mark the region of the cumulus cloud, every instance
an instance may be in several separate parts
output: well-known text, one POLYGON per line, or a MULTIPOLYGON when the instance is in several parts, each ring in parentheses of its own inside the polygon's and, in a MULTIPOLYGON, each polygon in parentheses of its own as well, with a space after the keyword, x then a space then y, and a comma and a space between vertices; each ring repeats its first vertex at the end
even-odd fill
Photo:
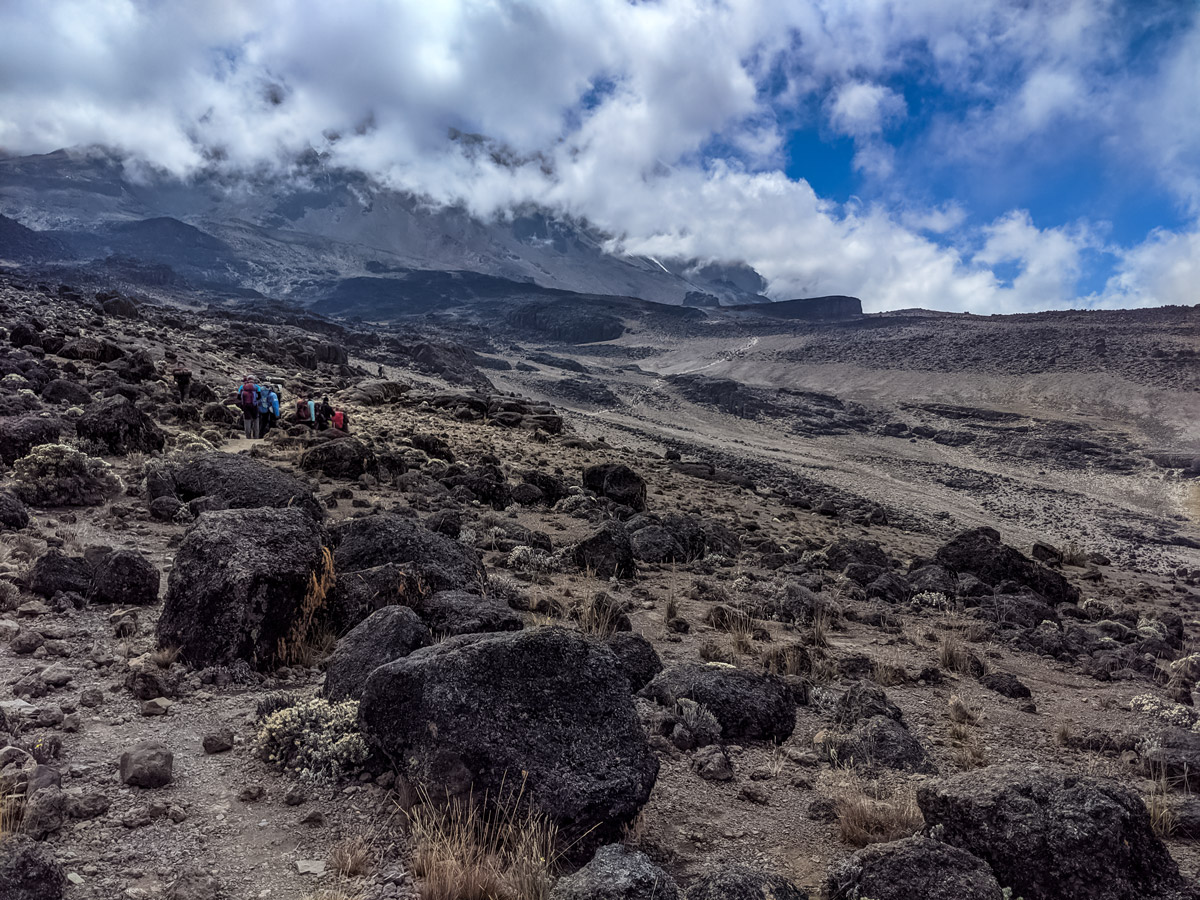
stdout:
POLYGON ((1055 138, 1064 121, 1075 122, 1122 159, 1152 160, 1181 204, 1200 207, 1200 128, 1191 114, 1200 55, 1195 14, 1156 4, 1163 62, 1125 76, 1120 67, 1136 28, 1119 4, 1091 0, 885 0, 863 5, 830 0, 663 0, 655 4, 608 0, 447 0, 437 3, 372 0, 343 4, 288 0, 164 2, 160 0, 9 0, 0 6, 0 148, 20 154, 95 143, 119 148, 135 162, 187 177, 203 169, 284 172, 308 148, 388 184, 491 216, 528 201, 591 220, 614 235, 613 246, 629 252, 747 261, 765 274, 774 296, 857 292, 871 309, 918 306, 991 311, 1176 296, 1182 285, 1151 277, 1151 266, 1186 253, 1188 235, 1160 233, 1140 247, 1114 249, 1119 269, 1103 297, 1075 295, 1085 253, 1097 244, 1086 224, 1038 223, 1020 211, 973 224, 965 207, 913 184, 891 137, 919 113, 894 85, 907 80, 947 101, 926 116, 924 146, 945 158, 985 159, 1000 146, 1055 138), (789 134, 801 129, 826 129, 854 140, 854 166, 875 188, 864 204, 837 204, 816 194, 803 172, 787 178, 789 134), (993 271, 1008 265, 1019 273, 1009 280, 993 271))

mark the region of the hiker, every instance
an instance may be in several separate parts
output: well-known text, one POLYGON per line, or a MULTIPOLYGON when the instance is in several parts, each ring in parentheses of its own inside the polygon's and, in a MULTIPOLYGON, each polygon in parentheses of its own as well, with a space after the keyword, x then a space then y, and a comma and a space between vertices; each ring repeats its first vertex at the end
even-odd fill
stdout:
POLYGON ((259 424, 257 437, 264 437, 270 426, 270 412, 271 408, 270 397, 270 389, 268 385, 260 385, 259 389, 257 405, 258 420, 259 424))
POLYGON ((237 398, 243 414, 243 422, 246 439, 254 439, 258 437, 260 425, 259 408, 260 388, 254 381, 252 376, 246 375, 237 393, 237 398))
POLYGON ((180 403, 184 403, 189 394, 192 374, 187 368, 181 366, 174 369, 172 374, 178 390, 180 403))
POLYGON ((317 408, 315 402, 311 399, 306 402, 308 416, 307 423, 311 429, 316 428, 317 424, 317 408))
POLYGON ((333 428, 347 434, 349 433, 348 426, 348 415, 342 410, 336 410, 333 414, 331 422, 333 428))
POLYGON ((327 429, 334 414, 334 408, 330 405, 328 397, 324 397, 316 412, 317 427, 321 430, 327 429))
POLYGON ((277 424, 280 417, 280 400, 282 393, 282 385, 277 385, 269 391, 269 398, 271 407, 270 418, 270 423, 273 428, 277 424))
POLYGON ((385 370, 383 364, 380 364, 378 368, 378 377, 382 379, 385 377, 385 370))

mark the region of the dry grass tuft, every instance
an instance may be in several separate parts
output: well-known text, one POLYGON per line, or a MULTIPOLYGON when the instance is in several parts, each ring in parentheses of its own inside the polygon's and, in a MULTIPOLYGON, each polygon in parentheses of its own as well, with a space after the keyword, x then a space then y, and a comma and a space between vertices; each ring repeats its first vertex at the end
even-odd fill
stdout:
POLYGON ((1054 739, 1056 744, 1061 747, 1070 747, 1074 739, 1074 732, 1072 726, 1066 722, 1059 722, 1056 726, 1054 732, 1054 739))
POLYGON ((313 666, 332 651, 337 638, 323 622, 326 601, 336 582, 333 555, 329 547, 323 547, 320 571, 312 573, 301 608, 286 638, 281 638, 277 643, 275 663, 280 666, 300 665, 313 666))
POLYGON ((369 874, 374 864, 374 855, 371 838, 363 833, 359 833, 342 838, 332 846, 327 857, 327 863, 332 870, 343 877, 355 877, 369 874))
POLYGON ((1082 567, 1086 566, 1089 560, 1088 553, 1079 546, 1076 542, 1072 541, 1062 550, 1062 561, 1064 565, 1076 567, 1082 567))
POLYGON ((814 647, 825 648, 829 647, 829 634, 833 624, 833 612, 826 604, 820 604, 813 609, 811 625, 808 633, 810 645, 814 647))
POLYGON ((966 725, 976 725, 978 722, 978 716, 958 695, 952 694, 949 699, 948 704, 948 710, 950 718, 952 722, 966 725))
POLYGON ((1170 787, 1164 775, 1160 775, 1155 781, 1150 795, 1144 799, 1153 832, 1161 839, 1172 838, 1178 825, 1178 815, 1170 801, 1170 787))
POLYGON ((616 632, 623 613, 618 604, 602 594, 577 604, 574 616, 581 632, 602 638, 610 637, 616 632), (599 597, 605 597, 602 601, 599 597))
POLYGON ((874 681, 883 686, 894 686, 906 684, 909 680, 909 676, 898 651, 892 649, 883 656, 872 661, 872 676, 874 681))
POLYGON ((499 806, 466 800, 436 806, 423 791, 421 801, 407 813, 412 850, 412 870, 420 880, 419 891, 422 900, 545 900, 552 886, 560 857, 556 827, 546 817, 521 809, 519 793, 499 806))
POLYGON ((23 795, 14 794, 0 795, 0 838, 16 833, 19 829, 23 815, 23 795))
POLYGON ((837 815, 836 830, 840 839, 854 847, 863 847, 869 844, 888 842, 909 836, 919 830, 925 823, 916 801, 915 792, 908 786, 895 791, 886 789, 878 782, 869 782, 849 773, 846 779, 839 787, 834 797, 837 815))
POLYGON ((164 646, 152 651, 150 655, 150 659, 158 668, 167 669, 177 660, 181 652, 181 648, 173 646, 164 646))

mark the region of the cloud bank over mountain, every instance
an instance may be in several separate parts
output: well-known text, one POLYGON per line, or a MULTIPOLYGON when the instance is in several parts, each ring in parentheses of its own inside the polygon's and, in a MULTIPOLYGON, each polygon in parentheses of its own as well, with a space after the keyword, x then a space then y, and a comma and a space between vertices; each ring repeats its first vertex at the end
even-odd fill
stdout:
POLYGON ((998 312, 1086 305, 1121 306, 1195 302, 1200 265, 1200 119, 1193 114, 1200 81, 1200 17, 1192 4, 1167 2, 895 0, 856 4, 821 0, 450 2, 428 3, 199 0, 185 4, 131 0, 9 0, 0 9, 0 147, 14 154, 101 143, 129 154, 128 166, 187 176, 201 170, 288 172, 307 149, 438 203, 464 203, 484 217, 530 201, 588 220, 616 236, 613 249, 658 256, 745 260, 765 275, 775 298, 839 292, 861 296, 868 310, 911 307, 998 312))

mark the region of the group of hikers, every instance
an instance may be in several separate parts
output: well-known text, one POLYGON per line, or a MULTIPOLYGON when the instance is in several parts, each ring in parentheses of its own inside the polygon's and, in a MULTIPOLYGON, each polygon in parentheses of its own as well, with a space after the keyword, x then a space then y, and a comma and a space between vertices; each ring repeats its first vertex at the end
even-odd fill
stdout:
MULTIPOLYGON (((252 376, 247 375, 235 393, 235 399, 242 412, 245 436, 250 439, 263 438, 280 419, 281 385, 257 384, 252 376)), ((295 412, 287 421, 293 424, 302 424, 314 429, 324 430, 330 427, 348 433, 348 417, 344 411, 334 409, 326 396, 319 404, 313 400, 297 399, 295 412)))

